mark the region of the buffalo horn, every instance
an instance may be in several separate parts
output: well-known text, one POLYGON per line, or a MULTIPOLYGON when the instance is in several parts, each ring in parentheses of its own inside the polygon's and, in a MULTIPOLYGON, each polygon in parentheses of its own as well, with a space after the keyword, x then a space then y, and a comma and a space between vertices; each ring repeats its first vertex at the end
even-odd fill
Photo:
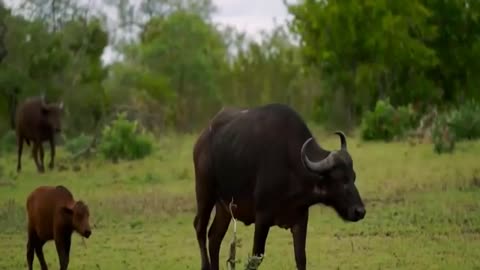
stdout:
POLYGON ((336 134, 340 137, 341 143, 341 150, 347 151, 347 145, 346 138, 345 134, 341 131, 336 131, 335 134, 336 134))
POLYGON ((335 153, 331 152, 326 158, 320 161, 316 162, 310 161, 305 151, 306 147, 308 144, 313 138, 308 138, 310 139, 306 140, 301 149, 301 156, 303 164, 309 169, 316 172, 321 173, 332 168, 335 163, 334 158, 335 153))

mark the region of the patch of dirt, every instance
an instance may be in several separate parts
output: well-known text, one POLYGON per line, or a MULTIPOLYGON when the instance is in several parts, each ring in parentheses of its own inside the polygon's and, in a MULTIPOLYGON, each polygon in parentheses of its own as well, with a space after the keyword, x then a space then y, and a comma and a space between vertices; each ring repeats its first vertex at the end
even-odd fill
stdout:
POLYGON ((194 196, 190 194, 174 195, 157 191, 148 191, 150 192, 135 194, 125 194, 103 199, 99 204, 98 207, 118 214, 135 215, 160 216, 160 217, 169 216, 173 216, 184 213, 189 213, 194 212, 196 208, 194 196))
POLYGON ((378 205, 393 204, 400 204, 406 201, 405 200, 403 197, 389 197, 387 198, 364 198, 363 200, 365 205, 374 206, 378 205))

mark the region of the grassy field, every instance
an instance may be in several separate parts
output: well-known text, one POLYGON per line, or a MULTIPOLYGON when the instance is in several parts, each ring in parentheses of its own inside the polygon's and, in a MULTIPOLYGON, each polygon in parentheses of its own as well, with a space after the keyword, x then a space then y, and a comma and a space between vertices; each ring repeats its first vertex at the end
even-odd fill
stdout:
MULTIPOLYGON (((456 154, 438 156, 433 153, 431 145, 411 146, 407 143, 366 143, 350 138, 349 147, 357 174, 357 185, 366 204, 368 216, 360 223, 345 223, 331 210, 322 206, 311 207, 307 244, 308 269, 480 269, 480 142, 459 143, 456 154)), ((196 135, 159 137, 154 155, 144 160, 114 164, 100 159, 79 162, 74 166, 64 160, 69 156, 60 149, 57 169, 42 175, 36 174, 28 147, 24 156, 23 171, 18 176, 15 171, 15 155, 1 156, 0 166, 0 269, 26 269, 25 251, 26 235, 25 199, 31 190, 40 185, 66 185, 77 199, 83 199, 89 204, 95 229, 84 246, 78 234, 73 237, 70 265, 71 269, 168 269, 173 270, 200 269, 200 258, 193 226, 195 205, 192 154, 192 146, 196 135), (58 171, 59 166, 67 166, 66 170, 58 171)), ((276 227, 271 230, 267 243, 265 260, 259 269, 295 269, 293 250, 290 232, 276 227)), ((253 227, 240 224, 237 229, 242 242, 237 251, 242 267, 252 247, 253 227)), ((51 269, 58 269, 58 262, 53 242, 49 242, 44 248, 46 259, 51 269)), ((339 147, 338 137, 319 133, 316 138, 328 149, 339 147)), ((222 245, 221 264, 225 266, 228 244, 232 236, 230 229, 222 245)), ((39 269, 38 261, 35 257, 35 268, 39 269)))

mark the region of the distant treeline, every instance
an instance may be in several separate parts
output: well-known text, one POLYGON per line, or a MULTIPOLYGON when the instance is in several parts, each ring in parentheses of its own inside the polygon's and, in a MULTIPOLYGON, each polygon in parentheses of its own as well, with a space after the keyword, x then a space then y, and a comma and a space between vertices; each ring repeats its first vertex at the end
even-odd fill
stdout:
POLYGON ((27 97, 44 93, 48 101, 64 100, 67 112, 65 122, 67 134, 91 133, 121 110, 155 133, 165 130, 189 131, 204 126, 207 119, 223 106, 249 106, 273 102, 289 103, 307 119, 345 129, 356 127, 367 112, 373 109, 378 99, 387 100, 394 106, 412 105, 415 111, 425 113, 434 105, 442 110, 480 98, 480 1, 456 0, 417 0, 405 1, 371 0, 324 1, 304 0, 288 8, 294 19, 287 25, 279 25, 270 32, 263 33, 260 41, 249 40, 245 34, 234 29, 216 26, 210 18, 215 9, 210 0, 144 0, 138 5, 125 1, 102 1, 119 15, 118 25, 108 28, 106 15, 99 10, 72 0, 52 1, 25 0, 17 9, 11 10, 0 4, 0 134, 13 127, 16 105, 27 97), (103 67, 101 58, 105 48, 110 43, 122 54, 122 60, 103 67), (128 39, 106 30, 113 28, 124 33, 138 33, 138 38, 128 39))

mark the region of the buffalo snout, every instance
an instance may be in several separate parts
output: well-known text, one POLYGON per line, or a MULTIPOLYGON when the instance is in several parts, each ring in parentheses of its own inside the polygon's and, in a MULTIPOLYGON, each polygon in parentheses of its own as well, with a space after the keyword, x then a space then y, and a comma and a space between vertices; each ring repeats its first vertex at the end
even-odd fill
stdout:
POLYGON ((361 220, 365 217, 366 213, 366 210, 364 206, 354 206, 356 207, 352 207, 349 212, 349 215, 348 219, 353 222, 356 222, 361 220))

